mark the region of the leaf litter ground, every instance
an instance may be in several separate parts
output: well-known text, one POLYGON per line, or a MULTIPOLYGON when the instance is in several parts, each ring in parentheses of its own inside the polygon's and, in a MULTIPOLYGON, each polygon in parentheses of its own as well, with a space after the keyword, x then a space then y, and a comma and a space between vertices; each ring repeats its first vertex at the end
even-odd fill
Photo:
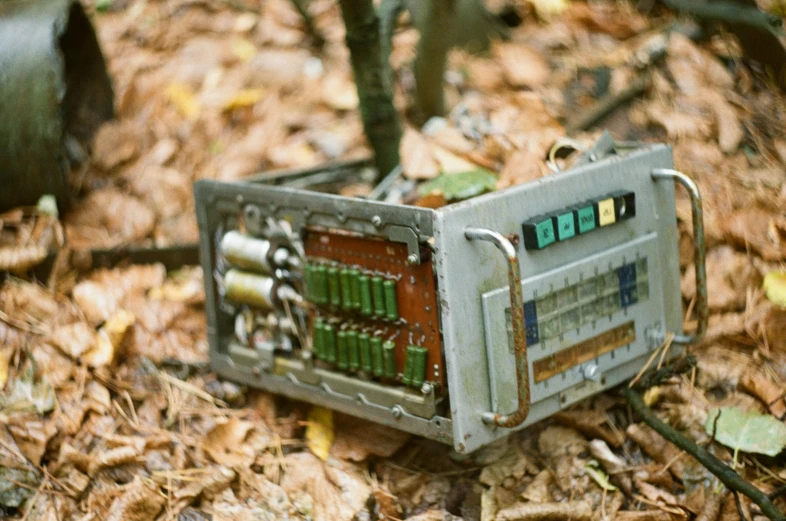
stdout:
MULTIPOLYGON (((119 118, 100 129, 86 165, 70 178, 81 200, 59 222, 48 208, 14 210, 0 216, 0 267, 23 271, 60 246, 56 268, 46 285, 9 277, 0 290, 0 516, 29 520, 380 519, 454 520, 575 519, 611 520, 738 519, 733 498, 696 462, 634 418, 617 392, 602 394, 468 458, 458 458, 446 446, 218 380, 208 371, 201 270, 191 267, 168 273, 160 264, 93 271, 80 249, 130 245, 163 246, 197 240, 190 184, 200 178, 236 180, 265 169, 311 167, 331 160, 367 157, 341 22, 334 2, 314 0, 310 9, 325 46, 313 50, 298 13, 285 0, 222 2, 115 0, 94 17, 114 81, 119 118)), ((572 115, 588 110, 596 99, 646 78, 644 94, 603 122, 619 138, 672 143, 677 167, 697 179, 705 199, 712 326, 704 343, 692 349, 698 368, 650 390, 645 398, 663 419, 710 449, 767 493, 786 483, 784 457, 757 455, 761 432, 747 428, 759 421, 782 433, 786 374, 786 314, 781 271, 786 250, 786 107, 783 96, 745 64, 734 38, 723 33, 700 44, 667 29, 680 20, 657 10, 645 15, 620 2, 514 2, 524 21, 483 57, 452 51, 445 86, 450 116, 421 128, 408 123, 401 146, 405 177, 416 180, 483 169, 495 174, 498 188, 546 176, 545 154, 572 115), (665 50, 662 60, 648 60, 654 47, 665 50), (732 421, 712 421, 720 409, 732 421)), ((412 65, 418 33, 403 20, 394 37, 396 104, 402 113, 413 113, 412 65)), ((680 251, 686 309, 694 297, 689 201, 679 196, 680 251)), ((445 204, 444 191, 410 195, 413 202, 427 206, 445 204)), ((744 497, 740 506, 749 519, 758 515, 744 497)), ((599 130, 576 135, 582 143, 592 143, 599 130)), ((346 193, 363 194, 369 186, 352 186, 346 193)))

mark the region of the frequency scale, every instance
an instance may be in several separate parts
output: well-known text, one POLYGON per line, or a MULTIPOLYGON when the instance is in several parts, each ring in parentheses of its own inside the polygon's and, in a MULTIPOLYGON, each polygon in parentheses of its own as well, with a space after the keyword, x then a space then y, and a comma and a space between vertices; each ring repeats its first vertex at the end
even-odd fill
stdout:
MULTIPOLYGON (((676 349, 701 337, 706 328, 707 309, 701 200, 695 183, 672 168, 671 150, 665 145, 619 146, 606 134, 570 168, 531 182, 434 209, 336 195, 288 186, 200 181, 195 186, 202 263, 205 271, 211 365, 219 375, 259 388, 334 409, 452 444, 458 453, 468 453, 634 376, 667 338, 676 349), (692 204, 696 271, 698 328, 693 336, 683 335, 674 180, 687 188, 692 204)), ((307 175, 325 179, 331 172, 316 170, 307 175)))

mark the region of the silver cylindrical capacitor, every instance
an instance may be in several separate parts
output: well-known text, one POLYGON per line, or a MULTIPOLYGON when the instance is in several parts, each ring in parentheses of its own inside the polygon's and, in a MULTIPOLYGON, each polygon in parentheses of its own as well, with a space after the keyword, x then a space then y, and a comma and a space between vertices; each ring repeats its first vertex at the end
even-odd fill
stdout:
POLYGON ((286 248, 278 248, 271 252, 273 247, 270 241, 245 235, 235 230, 228 232, 221 238, 220 251, 224 258, 234 267, 266 274, 272 274, 276 268, 285 266, 290 255, 286 248))
POLYGON ((283 300, 287 300, 295 302, 302 302, 302 298, 294 289, 289 286, 277 283, 274 278, 252 273, 231 269, 224 275, 223 282, 226 299, 236 303, 245 304, 268 311, 273 310, 276 304, 283 300))

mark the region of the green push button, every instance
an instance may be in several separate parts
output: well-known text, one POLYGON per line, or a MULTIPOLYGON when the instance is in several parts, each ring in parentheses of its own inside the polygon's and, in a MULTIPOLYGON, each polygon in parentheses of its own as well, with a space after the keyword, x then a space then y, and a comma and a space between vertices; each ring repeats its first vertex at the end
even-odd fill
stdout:
POLYGON ((567 213, 559 214, 553 218, 556 230, 557 240, 563 241, 572 237, 575 236, 574 217, 572 211, 567 213))
POLYGON ((575 212, 576 218, 576 222, 579 234, 586 233, 595 229, 595 215, 594 208, 591 204, 586 206, 578 208, 575 212))
POLYGON ((541 249, 555 242, 556 239, 555 234, 553 221, 551 217, 541 217, 532 219, 523 223, 523 236, 526 249, 541 249))

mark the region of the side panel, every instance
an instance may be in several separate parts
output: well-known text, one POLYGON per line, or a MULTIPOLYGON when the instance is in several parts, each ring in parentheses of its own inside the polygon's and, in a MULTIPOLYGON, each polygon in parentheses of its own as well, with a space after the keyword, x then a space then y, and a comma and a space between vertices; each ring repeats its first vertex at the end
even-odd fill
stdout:
MULTIPOLYGON (((423 271, 432 263, 424 261, 418 254, 430 253, 425 245, 432 237, 434 211, 421 208, 397 206, 376 202, 279 187, 200 181, 195 186, 197 217, 200 230, 200 254, 204 268, 211 365, 216 372, 235 381, 320 405, 449 443, 452 431, 450 419, 439 416, 441 398, 430 385, 429 391, 416 389, 343 369, 317 358, 308 339, 287 348, 277 345, 262 349, 253 341, 244 343, 238 339, 235 318, 255 306, 251 300, 246 307, 233 303, 227 290, 227 263, 231 261, 218 253, 217 246, 230 230, 252 240, 268 240, 277 245, 277 233, 300 238, 286 245, 291 250, 303 249, 302 241, 311 229, 324 230, 314 236, 324 240, 332 229, 347 235, 347 244, 361 235, 375 243, 387 243, 386 257, 372 247, 365 252, 366 258, 373 255, 375 267, 387 263, 414 264, 423 271)), ((360 252, 346 251, 347 245, 338 240, 338 250, 327 249, 321 254, 349 264, 353 256, 361 257, 360 252)), ((247 272, 248 276, 280 279, 278 272, 289 271, 292 278, 302 277, 302 260, 289 268, 265 274, 247 272)), ((433 324, 432 343, 439 345, 437 325, 433 324)), ((401 284, 401 299, 415 281, 401 284)), ((403 301, 400 308, 403 318, 410 312, 403 301)), ((280 323, 287 318, 287 314, 276 311, 279 315, 275 322, 280 323)), ((351 311, 331 307, 337 315, 351 311)), ((299 259, 309 258, 301 251, 299 259)))
POLYGON ((531 386, 533 404, 523 428, 590 394, 617 384, 637 373, 657 343, 648 338, 653 328, 680 333, 682 325, 676 221, 673 183, 652 180, 650 173, 653 168, 670 168, 672 163, 670 148, 657 146, 622 157, 615 156, 498 193, 494 193, 439 210, 435 226, 436 260, 455 449, 466 453, 509 434, 511 430, 483 424, 481 414, 491 411, 506 413, 512 405, 510 371, 512 365, 506 331, 507 277, 505 258, 490 243, 466 240, 464 230, 469 227, 485 228, 504 234, 522 236, 522 223, 547 213, 560 211, 617 191, 635 192, 636 217, 598 228, 586 234, 572 233, 563 241, 557 240, 540 250, 526 249, 523 240, 518 244, 525 300, 534 299, 536 291, 555 291, 561 288, 538 287, 538 283, 567 287, 578 283, 585 278, 616 270, 642 256, 647 257, 650 292, 646 300, 597 317, 594 330, 591 324, 565 331, 529 348, 530 376, 534 377, 535 368, 548 377, 543 365, 532 366, 539 359, 565 353, 565 348, 579 342, 584 354, 567 353, 581 364, 556 366, 569 369, 531 386), (601 380, 578 375, 589 363, 600 364, 601 380), (634 322, 634 334, 621 326, 634 322), (607 351, 604 345, 626 342, 607 351), (573 263, 573 268, 561 273, 558 269, 573 263), (587 350, 597 355, 587 360, 587 350), (488 352, 500 355, 489 359, 488 352), (595 338, 591 344, 580 343, 595 338))

